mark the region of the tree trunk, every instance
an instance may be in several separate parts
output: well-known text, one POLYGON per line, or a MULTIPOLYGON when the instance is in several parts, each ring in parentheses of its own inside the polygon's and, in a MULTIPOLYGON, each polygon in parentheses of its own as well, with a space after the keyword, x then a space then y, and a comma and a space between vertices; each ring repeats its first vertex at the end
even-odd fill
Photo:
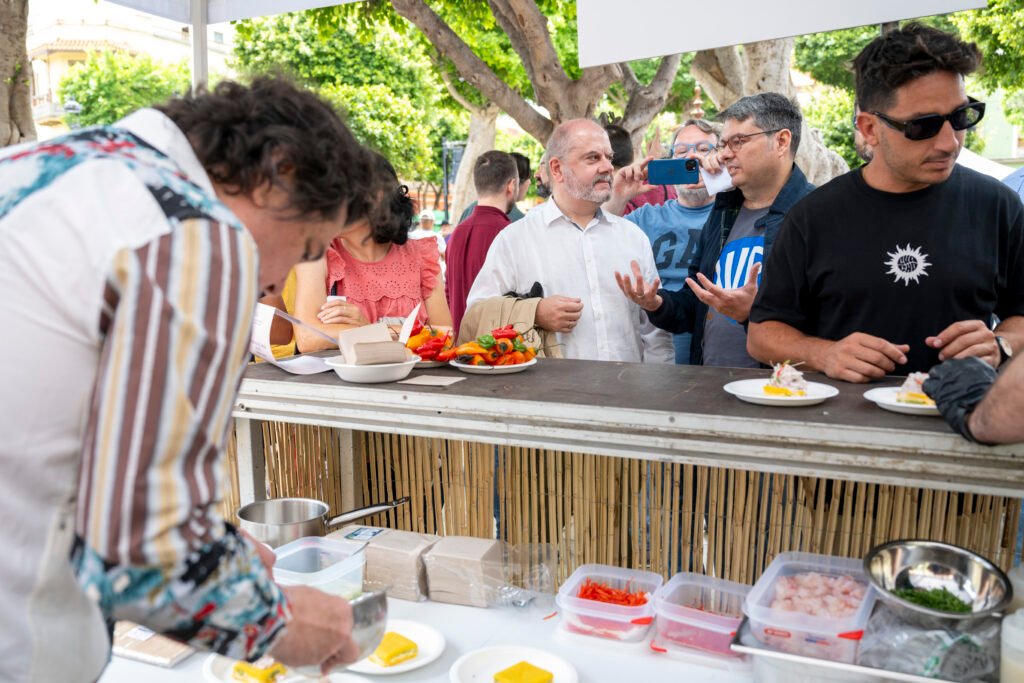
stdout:
POLYGON ((0 0, 0 35, 4 36, 0 44, 0 147, 36 139, 36 135, 32 116, 31 97, 31 65, 27 57, 26 40, 28 12, 28 0, 0 0))
MULTIPOLYGON (((452 62, 462 78, 478 90, 481 95, 512 117, 524 130, 544 145, 555 126, 569 119, 593 116, 595 108, 612 83, 625 79, 624 70, 618 65, 585 68, 577 80, 570 79, 562 65, 548 29, 547 21, 534 0, 488 0, 488 5, 499 27, 507 34, 531 81, 536 102, 548 111, 548 117, 541 113, 519 93, 502 81, 466 43, 422 0, 392 0, 393 10, 420 29, 440 55, 452 62)), ((633 78, 630 100, 625 115, 633 127, 631 133, 642 132, 664 103, 679 65, 679 55, 664 58, 651 85, 640 84, 633 78)))
MULTIPOLYGON (((776 92, 792 99, 796 98, 796 89, 790 76, 794 40, 790 38, 746 44, 740 47, 731 47, 697 52, 691 66, 691 73, 719 109, 724 109, 743 96, 765 92, 776 92)), ((824 146, 819 132, 808 127, 805 120, 802 128, 800 145, 796 159, 797 164, 813 184, 820 185, 847 171, 848 167, 840 156, 824 146)))
POLYGON ((450 221, 454 226, 465 208, 477 198, 473 177, 473 170, 476 160, 482 153, 494 149, 496 136, 496 121, 501 109, 494 105, 483 107, 475 107, 471 109, 468 139, 455 180, 450 221))

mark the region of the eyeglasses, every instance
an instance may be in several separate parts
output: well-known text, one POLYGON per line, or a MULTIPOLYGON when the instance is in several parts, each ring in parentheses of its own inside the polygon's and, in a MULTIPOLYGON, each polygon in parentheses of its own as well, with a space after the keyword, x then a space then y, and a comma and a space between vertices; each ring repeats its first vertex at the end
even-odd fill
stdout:
POLYGON ((705 157, 717 148, 714 144, 707 142, 699 142, 697 143, 677 143, 672 146, 672 154, 673 158, 680 158, 692 152, 705 157))
POLYGON ((737 134, 728 139, 722 139, 720 142, 722 148, 728 148, 734 153, 738 152, 752 138, 759 135, 768 135, 786 129, 771 129, 773 130, 760 131, 755 133, 745 134, 737 134))
POLYGON ((966 130, 976 125, 983 118, 985 110, 985 103, 969 97, 969 103, 958 108, 949 114, 943 115, 932 114, 903 121, 892 119, 876 111, 870 112, 890 127, 902 133, 907 139, 917 141, 928 139, 938 135, 947 120, 955 131, 966 130))

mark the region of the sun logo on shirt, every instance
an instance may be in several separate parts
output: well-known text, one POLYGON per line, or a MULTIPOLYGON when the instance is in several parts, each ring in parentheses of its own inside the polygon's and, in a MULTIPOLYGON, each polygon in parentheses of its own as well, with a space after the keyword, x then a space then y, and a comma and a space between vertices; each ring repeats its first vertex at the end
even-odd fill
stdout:
POLYGON ((919 284, 919 278, 928 274, 926 270, 931 265, 927 259, 927 255, 922 253, 920 247, 911 247, 909 243, 904 247, 897 246, 895 252, 887 252, 888 259, 883 263, 889 267, 887 274, 893 275, 897 284, 901 282, 907 287, 913 279, 914 284, 919 284))

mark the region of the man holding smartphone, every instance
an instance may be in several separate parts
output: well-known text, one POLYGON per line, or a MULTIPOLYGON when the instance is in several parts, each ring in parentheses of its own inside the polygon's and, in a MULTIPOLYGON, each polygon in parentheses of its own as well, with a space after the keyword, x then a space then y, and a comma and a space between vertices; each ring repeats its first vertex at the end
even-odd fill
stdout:
MULTIPOLYGON (((644 204, 630 211, 627 207, 632 198, 643 193, 644 185, 617 175, 612 197, 603 207, 606 211, 625 216, 641 228, 651 241, 659 277, 664 288, 673 290, 683 288, 690 262, 696 250, 701 230, 711 211, 714 198, 708 192, 699 176, 696 183, 675 185, 676 197, 661 204, 644 204)), ((697 160, 714 152, 719 141, 720 127, 701 119, 688 119, 675 131, 671 148, 673 161, 697 160)), ((673 334, 676 364, 689 364, 691 355, 691 333, 673 334)), ((648 189, 655 180, 649 180, 648 189)))
MULTIPOLYGON (((757 290, 760 266, 790 208, 814 188, 793 162, 800 142, 802 117, 796 104, 778 93, 762 93, 739 99, 717 117, 724 122, 718 153, 699 158, 705 171, 713 175, 724 169, 730 174, 735 189, 717 194, 688 268, 685 285, 676 290, 658 289, 660 282, 645 282, 636 264, 632 264, 633 275, 616 273, 617 282, 625 295, 645 309, 652 324, 673 333, 693 332, 690 363, 726 367, 758 367, 759 363, 746 353, 746 322, 757 290)), ((633 183, 646 179, 646 169, 634 166, 633 183)))

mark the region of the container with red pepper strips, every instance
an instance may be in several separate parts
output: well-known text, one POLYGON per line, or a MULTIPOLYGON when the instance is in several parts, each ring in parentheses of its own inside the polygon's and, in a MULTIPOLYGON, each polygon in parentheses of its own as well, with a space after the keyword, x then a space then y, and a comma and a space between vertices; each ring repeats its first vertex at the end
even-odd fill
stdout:
POLYGON ((569 632, 626 642, 637 642, 645 637, 654 621, 655 613, 654 595, 663 582, 662 575, 647 571, 594 564, 588 564, 578 568, 561 587, 556 598, 563 628, 569 632))

